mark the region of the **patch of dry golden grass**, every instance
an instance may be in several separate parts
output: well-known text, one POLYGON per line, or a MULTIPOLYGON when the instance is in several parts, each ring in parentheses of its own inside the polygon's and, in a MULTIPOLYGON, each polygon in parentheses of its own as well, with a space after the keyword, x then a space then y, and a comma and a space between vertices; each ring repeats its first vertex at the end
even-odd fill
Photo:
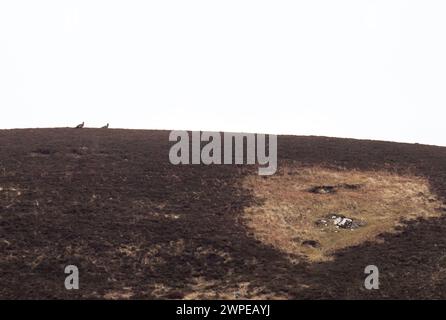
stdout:
POLYGON ((299 167, 295 165, 289 165, 276 174, 267 178, 255 175, 248 176, 244 182, 244 186, 253 192, 263 204, 245 209, 243 223, 254 232, 256 238, 287 253, 303 256, 312 261, 330 260, 335 251, 367 241, 378 241, 377 236, 385 232, 396 232, 394 228, 406 220, 434 217, 442 214, 439 209, 443 205, 430 190, 428 181, 420 177, 409 175, 399 175, 383 171, 364 171, 322 168, 323 167, 299 167), (341 214, 347 217, 366 222, 366 225, 354 230, 346 229, 337 229, 332 224, 328 227, 318 226, 314 222, 331 214, 341 214), (311 193, 308 190, 316 186, 335 186, 344 184, 359 185, 358 189, 339 188, 336 193, 322 194, 311 193), (316 240, 319 244, 318 248, 301 244, 306 240, 316 240))

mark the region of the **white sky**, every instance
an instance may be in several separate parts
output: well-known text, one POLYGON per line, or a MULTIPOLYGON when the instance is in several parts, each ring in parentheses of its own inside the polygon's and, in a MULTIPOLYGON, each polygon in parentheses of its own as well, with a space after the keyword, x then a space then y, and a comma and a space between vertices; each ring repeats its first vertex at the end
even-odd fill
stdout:
POLYGON ((113 1, 107 0, 47 1, 3 0, 0 6, 0 128, 71 126, 83 121, 89 126, 101 126, 110 121, 111 127, 132 128, 213 130, 336 136, 434 144, 446 146, 446 135, 443 129, 446 116, 446 1, 420 0, 416 1, 316 0, 297 1, 263 0, 113 1))

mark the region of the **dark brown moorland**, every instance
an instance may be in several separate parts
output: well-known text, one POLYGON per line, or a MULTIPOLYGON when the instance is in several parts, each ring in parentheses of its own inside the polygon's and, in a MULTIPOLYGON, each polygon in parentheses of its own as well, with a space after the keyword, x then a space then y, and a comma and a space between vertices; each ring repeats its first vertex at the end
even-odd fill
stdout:
MULTIPOLYGON (((242 182, 244 178, 257 172, 254 166, 218 165, 171 165, 168 158, 170 145, 167 131, 100 129, 24 129, 22 130, 0 130, 0 299, 80 299, 127 298, 136 299, 231 298, 328 299, 446 299, 446 215, 426 219, 422 218, 403 223, 397 232, 381 234, 380 241, 370 241, 334 252, 332 260, 315 262, 296 255, 292 262, 286 253, 260 241, 240 220, 245 209, 259 201, 242 182), (364 268, 371 263, 380 267, 380 290, 364 290, 364 268), (77 265, 80 272, 80 289, 68 291, 64 287, 65 265, 77 265)), ((446 199, 446 148, 430 146, 319 137, 280 136, 278 140, 279 168, 290 161, 299 165, 364 170, 382 170, 395 173, 416 175, 427 179, 431 190, 443 204, 446 199)))

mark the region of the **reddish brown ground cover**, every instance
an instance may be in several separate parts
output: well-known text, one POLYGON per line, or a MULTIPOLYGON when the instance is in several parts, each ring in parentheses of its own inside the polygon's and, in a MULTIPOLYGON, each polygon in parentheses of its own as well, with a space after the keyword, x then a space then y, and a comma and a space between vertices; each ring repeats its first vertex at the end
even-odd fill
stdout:
MULTIPOLYGON (((387 233, 380 236, 381 241, 371 241, 337 251, 331 261, 310 262, 303 257, 295 256, 292 262, 286 253, 259 240, 240 220, 246 207, 260 204, 253 191, 243 185, 244 177, 257 172, 253 166, 218 165, 173 166, 169 162, 168 155, 170 144, 167 131, 76 129, 0 130, 0 299, 89 298, 286 298, 297 299, 446 298, 446 216, 413 220, 402 225, 398 233, 387 233), (381 290, 373 291, 363 289, 364 267, 371 263, 380 267, 381 290), (80 272, 80 291, 67 291, 64 287, 64 267, 69 264, 78 265, 80 272)), ((418 176, 427 180, 433 193, 443 204, 446 199, 446 148, 429 146, 318 137, 302 137, 280 136, 278 142, 279 167, 291 161, 306 166, 384 171, 418 176)))

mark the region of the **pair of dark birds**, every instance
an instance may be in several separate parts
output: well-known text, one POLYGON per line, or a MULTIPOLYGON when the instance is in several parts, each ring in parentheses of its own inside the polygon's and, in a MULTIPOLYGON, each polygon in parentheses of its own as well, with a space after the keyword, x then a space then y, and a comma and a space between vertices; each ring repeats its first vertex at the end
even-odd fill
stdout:
MULTIPOLYGON (((75 128, 79 129, 84 127, 84 122, 82 122, 82 123, 76 126, 75 128)), ((109 127, 109 123, 108 123, 104 126, 100 128, 105 129, 109 127)))

